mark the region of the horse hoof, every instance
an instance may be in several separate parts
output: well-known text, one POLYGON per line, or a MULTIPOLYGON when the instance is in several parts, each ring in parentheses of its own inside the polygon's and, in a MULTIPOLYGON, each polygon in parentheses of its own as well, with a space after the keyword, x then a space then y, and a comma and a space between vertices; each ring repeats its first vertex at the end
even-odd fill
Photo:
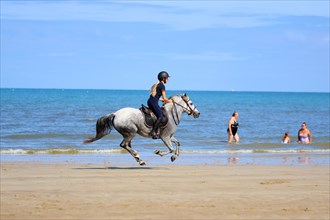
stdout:
POLYGON ((174 162, 176 158, 176 156, 174 155, 171 156, 171 161, 174 162))
POLYGON ((160 154, 160 150, 156 150, 155 149, 154 154, 158 154, 159 155, 160 154))
POLYGON ((138 163, 140 164, 138 165, 143 166, 147 164, 143 161, 142 161, 138 163))

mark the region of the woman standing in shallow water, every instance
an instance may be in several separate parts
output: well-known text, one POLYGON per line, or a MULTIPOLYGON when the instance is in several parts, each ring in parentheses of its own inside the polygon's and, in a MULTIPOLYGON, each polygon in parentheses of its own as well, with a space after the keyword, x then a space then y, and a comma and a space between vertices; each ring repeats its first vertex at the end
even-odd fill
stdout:
POLYGON ((307 125, 306 122, 303 122, 301 126, 301 128, 298 132, 298 143, 308 144, 312 142, 312 137, 309 129, 307 129, 307 125))
POLYGON ((239 144, 239 137, 237 132, 238 130, 239 123, 237 122, 238 116, 238 112, 235 111, 230 119, 228 123, 227 134, 228 132, 228 143, 232 143, 233 138, 237 144, 238 142, 239 144))

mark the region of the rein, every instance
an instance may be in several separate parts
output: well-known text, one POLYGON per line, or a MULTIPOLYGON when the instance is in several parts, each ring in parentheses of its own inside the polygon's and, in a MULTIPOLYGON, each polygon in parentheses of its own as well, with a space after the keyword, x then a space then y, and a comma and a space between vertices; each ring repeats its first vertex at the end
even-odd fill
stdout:
POLYGON ((173 101, 172 116, 175 123, 177 126, 180 122, 180 118, 179 118, 177 109, 174 101, 173 101), (176 118, 175 120, 174 113, 174 109, 176 114, 176 118))

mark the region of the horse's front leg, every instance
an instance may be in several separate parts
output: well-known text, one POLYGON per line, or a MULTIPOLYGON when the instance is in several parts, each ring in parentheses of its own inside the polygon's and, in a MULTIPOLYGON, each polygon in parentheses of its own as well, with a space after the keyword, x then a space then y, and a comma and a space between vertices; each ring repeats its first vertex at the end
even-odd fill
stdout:
POLYGON ((161 137, 162 140, 165 145, 166 146, 167 146, 169 150, 168 151, 164 151, 156 150, 153 152, 158 155, 163 156, 173 152, 174 150, 171 143, 171 138, 169 137, 161 137))
POLYGON ((171 138, 171 142, 173 142, 176 146, 175 154, 171 157, 172 163, 179 155, 179 151, 180 143, 176 138, 175 139, 173 135, 171 138))
POLYGON ((164 151, 156 150, 155 153, 161 156, 163 156, 173 152, 174 150, 172 145, 172 141, 176 146, 176 148, 175 153, 176 154, 172 155, 171 160, 172 162, 176 159, 179 154, 179 149, 180 143, 173 137, 163 137, 162 140, 167 147, 168 147, 169 151, 164 151))

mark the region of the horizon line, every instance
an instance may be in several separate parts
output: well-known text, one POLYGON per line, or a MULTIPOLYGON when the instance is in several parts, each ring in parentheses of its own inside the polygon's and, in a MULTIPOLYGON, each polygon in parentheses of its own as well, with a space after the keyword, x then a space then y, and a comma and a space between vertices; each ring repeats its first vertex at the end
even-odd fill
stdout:
MULTIPOLYGON (((258 90, 260 91, 252 90, 204 90, 196 90, 190 89, 186 90, 180 89, 167 89, 167 91, 178 91, 205 92, 251 92, 278 93, 330 93, 330 89, 329 91, 268 91, 258 90)), ((131 91, 147 91, 151 89, 128 89, 108 88, 107 89, 101 88, 44 88, 24 87, 0 87, 0 89, 29 89, 33 90, 34 89, 36 90, 40 89, 49 90, 107 90, 111 91, 115 90, 119 90, 124 91, 122 90, 131 91)))

